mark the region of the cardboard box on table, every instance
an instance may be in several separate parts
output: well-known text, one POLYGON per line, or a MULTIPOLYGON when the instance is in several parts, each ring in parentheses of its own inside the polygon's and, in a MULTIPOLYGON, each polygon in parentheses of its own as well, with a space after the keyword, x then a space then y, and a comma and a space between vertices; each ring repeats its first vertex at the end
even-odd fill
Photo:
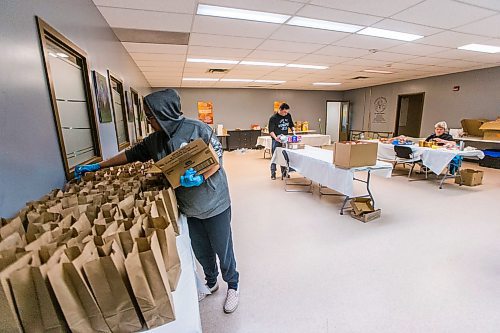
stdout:
POLYGON ((466 132, 468 136, 482 137, 483 136, 483 132, 482 125, 490 121, 487 119, 462 119, 461 122, 462 127, 464 131, 465 132, 466 132))
POLYGON ((483 139, 487 140, 491 140, 500 141, 500 120, 495 120, 497 121, 492 121, 484 123, 480 128, 484 133, 483 135, 483 139))
POLYGON ((376 164, 378 147, 377 143, 360 142, 354 141, 348 142, 339 142, 335 143, 333 158, 333 162, 336 167, 347 168, 359 167, 366 166, 371 166, 376 164))
POLYGON ((211 167, 218 164, 218 156, 211 145, 207 145, 202 139, 198 139, 191 142, 185 146, 177 150, 155 163, 155 167, 151 168, 152 173, 157 173, 159 168, 163 172, 170 184, 174 189, 180 186, 180 176, 184 174, 186 170, 193 168, 198 173, 202 173, 211 167))
MULTIPOLYGON (((463 185, 470 186, 474 186, 481 185, 484 173, 483 171, 470 169, 464 169, 460 171, 460 172, 462 183, 463 185)), ((455 179, 455 183, 460 184, 460 177, 456 177, 455 179)))

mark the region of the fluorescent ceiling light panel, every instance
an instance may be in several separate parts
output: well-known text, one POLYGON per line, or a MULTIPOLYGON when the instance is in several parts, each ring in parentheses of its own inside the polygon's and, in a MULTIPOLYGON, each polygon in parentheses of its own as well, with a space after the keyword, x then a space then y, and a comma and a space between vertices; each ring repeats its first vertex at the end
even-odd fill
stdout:
POLYGON ((247 65, 262 66, 281 67, 283 67, 287 65, 284 63, 265 62, 251 61, 241 61, 240 64, 243 65, 247 65))
POLYGON ((332 82, 315 82, 317 83, 313 83, 313 85, 322 86, 332 86, 339 85, 342 83, 332 82))
POLYGON ((256 80, 253 82, 260 83, 285 83, 286 81, 270 80, 256 80))
POLYGON ((48 53, 48 54, 53 57, 57 58, 58 57, 55 53, 51 52, 48 53))
POLYGON ((212 16, 228 18, 247 20, 263 22, 274 23, 283 23, 291 17, 289 15, 285 15, 266 12, 255 11, 238 9, 234 8, 215 6, 200 4, 198 5, 197 14, 199 15, 212 16))
POLYGON ((376 70, 367 69, 362 71, 370 73, 389 74, 393 74, 394 73, 390 71, 376 70))
POLYGON ((496 46, 477 44, 469 44, 462 46, 458 47, 458 49, 488 53, 496 53, 500 52, 500 47, 496 46))
POLYGON ((363 26, 354 25, 342 23, 331 21, 321 20, 295 16, 287 22, 288 25, 292 25, 297 26, 312 28, 327 30, 353 33, 363 29, 363 26))
POLYGON ((57 55, 58 56, 62 58, 68 58, 69 56, 67 54, 63 53, 59 52, 61 53, 56 53, 57 55))
POLYGON ((252 82, 255 80, 249 79, 222 79, 219 81, 226 82, 252 82))
POLYGON ((298 68, 311 69, 327 69, 330 67, 326 66, 311 65, 293 64, 287 64, 286 67, 298 68))
POLYGON ((183 78, 184 81, 219 81, 219 79, 215 78, 183 78))
POLYGON ((187 58, 187 62, 198 63, 205 63, 224 64, 238 64, 239 62, 240 61, 230 60, 211 59, 205 59, 191 58, 187 58))
POLYGON ((389 30, 388 30, 369 27, 357 32, 357 34, 365 35, 384 38, 391 39, 406 41, 413 41, 424 37, 424 36, 406 33, 389 30))

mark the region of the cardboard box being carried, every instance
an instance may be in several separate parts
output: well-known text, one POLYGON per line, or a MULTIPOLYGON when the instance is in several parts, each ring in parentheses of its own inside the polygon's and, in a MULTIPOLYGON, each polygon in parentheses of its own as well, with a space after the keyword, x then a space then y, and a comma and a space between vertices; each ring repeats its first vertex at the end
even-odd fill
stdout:
POLYGON ((355 198, 350 201, 352 210, 351 215, 352 217, 365 223, 376 219, 381 216, 381 209, 374 209, 371 198, 355 198))
POLYGON ((339 142, 335 143, 333 158, 333 162, 336 167, 347 168, 366 166, 371 166, 376 164, 378 148, 378 143, 373 143, 354 141, 350 141, 346 142, 339 142))
POLYGON ((180 176, 184 174, 189 168, 193 168, 198 173, 202 173, 211 167, 218 164, 218 156, 211 145, 207 145, 202 139, 198 139, 191 142, 185 146, 177 150, 155 163, 156 168, 151 169, 158 171, 157 167, 163 172, 170 184, 174 189, 180 186, 180 176))
MULTIPOLYGON (((459 172, 461 173, 460 174, 462 179, 462 184, 468 186, 474 186, 481 185, 484 173, 483 171, 470 169, 464 169, 459 172)), ((455 179, 455 183, 460 184, 460 177, 456 177, 455 179)))
POLYGON ((495 120, 497 121, 492 121, 484 123, 480 128, 484 133, 483 135, 483 139, 487 140, 491 140, 500 141, 500 120, 495 120))

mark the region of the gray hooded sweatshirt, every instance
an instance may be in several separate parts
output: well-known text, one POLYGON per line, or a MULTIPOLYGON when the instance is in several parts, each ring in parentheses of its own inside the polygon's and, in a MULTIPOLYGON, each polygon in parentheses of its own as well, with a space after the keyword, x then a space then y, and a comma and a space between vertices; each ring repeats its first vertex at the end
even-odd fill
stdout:
POLYGON ((202 219, 206 219, 217 215, 229 208, 231 203, 226 175, 222 165, 222 157, 223 151, 220 143, 209 126, 197 120, 185 118, 182 114, 180 98, 176 90, 168 89, 153 93, 145 97, 144 100, 163 130, 151 134, 125 152, 128 162, 139 161, 145 162, 151 159, 157 161, 188 143, 199 138, 203 139, 207 144, 210 142, 219 157, 220 169, 199 186, 187 188, 181 186, 175 190, 180 210, 187 216, 202 219))

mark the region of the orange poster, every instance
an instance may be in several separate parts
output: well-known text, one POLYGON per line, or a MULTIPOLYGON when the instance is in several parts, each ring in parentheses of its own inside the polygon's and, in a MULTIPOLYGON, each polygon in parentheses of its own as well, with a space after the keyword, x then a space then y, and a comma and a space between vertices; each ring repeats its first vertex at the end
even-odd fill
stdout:
POLYGON ((281 104, 286 102, 282 101, 274 101, 274 113, 277 113, 281 104))
POLYGON ((199 120, 207 124, 213 124, 213 103, 211 102, 200 102, 199 100, 198 105, 198 116, 199 120))

